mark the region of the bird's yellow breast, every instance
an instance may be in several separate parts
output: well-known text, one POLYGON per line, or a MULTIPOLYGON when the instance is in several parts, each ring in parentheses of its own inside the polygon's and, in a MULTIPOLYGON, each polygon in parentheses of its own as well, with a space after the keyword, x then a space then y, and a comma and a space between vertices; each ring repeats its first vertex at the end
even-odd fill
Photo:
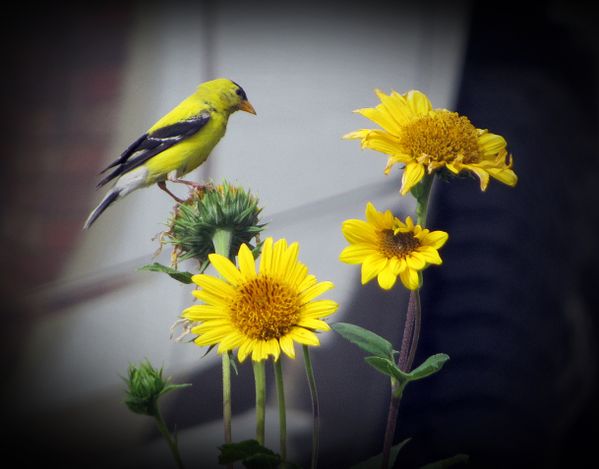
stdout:
POLYGON ((210 120, 195 134, 176 144, 148 160, 143 166, 148 169, 148 174, 146 178, 146 184, 151 184, 155 182, 166 180, 168 174, 176 171, 176 176, 180 177, 189 172, 195 169, 206 160, 212 150, 225 133, 227 120, 222 114, 212 112, 210 118, 210 120))

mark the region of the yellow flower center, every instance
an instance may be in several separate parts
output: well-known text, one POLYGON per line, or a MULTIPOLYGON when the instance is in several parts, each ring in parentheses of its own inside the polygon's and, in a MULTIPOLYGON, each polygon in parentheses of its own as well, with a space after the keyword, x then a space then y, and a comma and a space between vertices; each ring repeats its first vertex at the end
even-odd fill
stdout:
POLYGON ((382 253, 388 258, 402 258, 414 251, 418 247, 420 246, 420 241, 412 235, 414 234, 410 232, 401 232, 394 234, 393 230, 384 230, 379 233, 379 247, 382 253))
POLYGON ((464 164, 480 161, 477 130, 471 123, 468 118, 453 112, 442 110, 436 110, 411 122, 405 127, 401 137, 401 144, 415 157, 426 157, 423 163, 438 162, 451 162, 461 154, 464 164))
POLYGON ((296 325, 299 319, 301 306, 297 292, 293 290, 283 283, 269 276, 262 274, 240 286, 230 305, 231 321, 239 330, 249 338, 263 340, 278 339, 290 332, 291 328, 296 325))

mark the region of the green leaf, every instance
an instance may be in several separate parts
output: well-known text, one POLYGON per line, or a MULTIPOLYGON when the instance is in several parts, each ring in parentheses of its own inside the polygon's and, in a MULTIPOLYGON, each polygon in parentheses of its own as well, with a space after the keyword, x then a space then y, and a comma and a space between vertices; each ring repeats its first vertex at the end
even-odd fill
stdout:
POLYGON ((277 469, 280 467, 281 459, 279 455, 273 454, 257 454, 242 460, 242 465, 248 469, 277 469))
POLYGON ((363 350, 377 357, 388 358, 393 358, 393 350, 392 345, 390 342, 369 330, 356 325, 340 322, 338 322, 331 325, 332 329, 344 338, 356 345, 363 350))
POLYGON ((179 389, 188 388, 186 387, 190 387, 193 385, 190 383, 184 383, 182 384, 167 384, 167 386, 162 390, 160 394, 161 396, 169 392, 179 389))
POLYGON ((370 356, 365 358, 366 362, 378 371, 388 376, 397 380, 401 383, 405 382, 409 380, 408 375, 399 369, 395 363, 391 359, 374 356, 370 356))
POLYGON ((409 380, 412 381, 419 380, 427 377, 441 370, 450 357, 447 354, 441 353, 430 356, 421 365, 407 374, 409 380))
POLYGON ((277 467, 268 465, 262 466, 255 465, 257 463, 263 462, 269 464, 276 459, 278 465, 280 461, 280 457, 275 453, 269 449, 261 445, 255 440, 245 440, 237 443, 225 444, 219 447, 220 452, 218 460, 219 464, 224 465, 231 464, 238 461, 242 461, 246 467, 256 468, 259 467, 277 467), (247 461, 251 466, 245 465, 247 461))
POLYGON ((469 456, 465 454, 457 454, 457 455, 435 462, 427 464, 421 467, 421 469, 445 469, 450 467, 456 464, 464 463, 465 465, 469 460, 469 456))
POLYGON ((187 284, 191 284, 192 282, 191 278, 193 274, 183 271, 179 271, 175 269, 165 266, 159 263, 155 262, 156 263, 145 265, 137 270, 143 271, 162 272, 167 274, 174 279, 182 283, 187 284))
MULTIPOLYGON (((381 454, 377 455, 352 467, 351 469, 378 469, 381 467, 383 455, 381 454)), ((412 439, 408 438, 401 442, 391 448, 389 461, 390 461, 389 467, 393 467, 393 464, 402 448, 412 439)))

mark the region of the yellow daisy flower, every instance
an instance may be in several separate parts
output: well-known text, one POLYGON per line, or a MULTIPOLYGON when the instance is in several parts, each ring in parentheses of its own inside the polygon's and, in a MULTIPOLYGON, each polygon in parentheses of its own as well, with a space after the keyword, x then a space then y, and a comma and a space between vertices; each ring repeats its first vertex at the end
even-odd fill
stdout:
POLYGON ((366 208, 366 221, 354 219, 346 220, 342 226, 343 233, 350 245, 345 248, 340 255, 340 260, 345 263, 352 264, 362 264, 361 273, 361 280, 363 285, 376 277, 381 288, 388 290, 394 286, 398 276, 406 288, 413 290, 419 288, 419 278, 418 271, 422 270, 430 264, 443 264, 438 252, 448 239, 448 233, 441 231, 430 231, 414 224, 411 218, 407 217, 405 223, 392 215, 391 211, 379 212, 370 201, 366 208))
POLYGON ((382 129, 364 129, 346 134, 343 139, 360 139, 362 148, 369 148, 387 154, 388 160, 385 170, 385 175, 389 173, 393 165, 400 163, 404 165, 404 169, 400 194, 405 195, 422 179, 426 172, 430 174, 440 169, 445 168, 455 174, 465 171, 473 172, 480 180, 481 190, 486 190, 490 176, 509 186, 515 186, 518 178, 512 169, 512 158, 506 150, 507 143, 503 137, 475 127, 466 117, 444 109, 433 109, 428 97, 421 92, 412 90, 402 95, 393 90, 389 96, 378 90, 374 91, 382 102, 374 108, 359 109, 355 111, 379 125, 382 129))
POLYGON ((205 274, 195 275, 191 279, 201 288, 192 292, 203 304, 191 306, 183 312, 183 318, 201 323, 191 329, 197 336, 195 343, 200 346, 218 345, 218 354, 238 348, 237 356, 241 363, 250 353, 253 361, 266 360, 271 354, 277 361, 282 351, 291 358, 295 357, 294 342, 317 347, 320 343, 315 331, 328 331, 331 327, 321 319, 333 314, 339 305, 331 300, 314 300, 319 296, 335 286, 330 282, 318 282, 314 275, 309 275, 307 267, 298 261, 299 246, 297 242, 288 246, 285 238, 274 243, 272 237, 264 241, 258 271, 251 251, 245 243, 241 245, 238 255, 239 268, 226 257, 216 254, 209 255, 210 262, 222 277, 218 278, 205 274))

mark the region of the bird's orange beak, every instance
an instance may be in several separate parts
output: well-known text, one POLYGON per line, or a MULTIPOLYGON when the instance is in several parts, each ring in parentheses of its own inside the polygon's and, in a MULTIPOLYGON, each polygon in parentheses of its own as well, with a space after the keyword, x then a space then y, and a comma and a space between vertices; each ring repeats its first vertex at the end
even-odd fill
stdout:
POLYGON ((256 112, 254 108, 248 100, 242 100, 239 106, 239 109, 252 114, 256 115, 256 112))

